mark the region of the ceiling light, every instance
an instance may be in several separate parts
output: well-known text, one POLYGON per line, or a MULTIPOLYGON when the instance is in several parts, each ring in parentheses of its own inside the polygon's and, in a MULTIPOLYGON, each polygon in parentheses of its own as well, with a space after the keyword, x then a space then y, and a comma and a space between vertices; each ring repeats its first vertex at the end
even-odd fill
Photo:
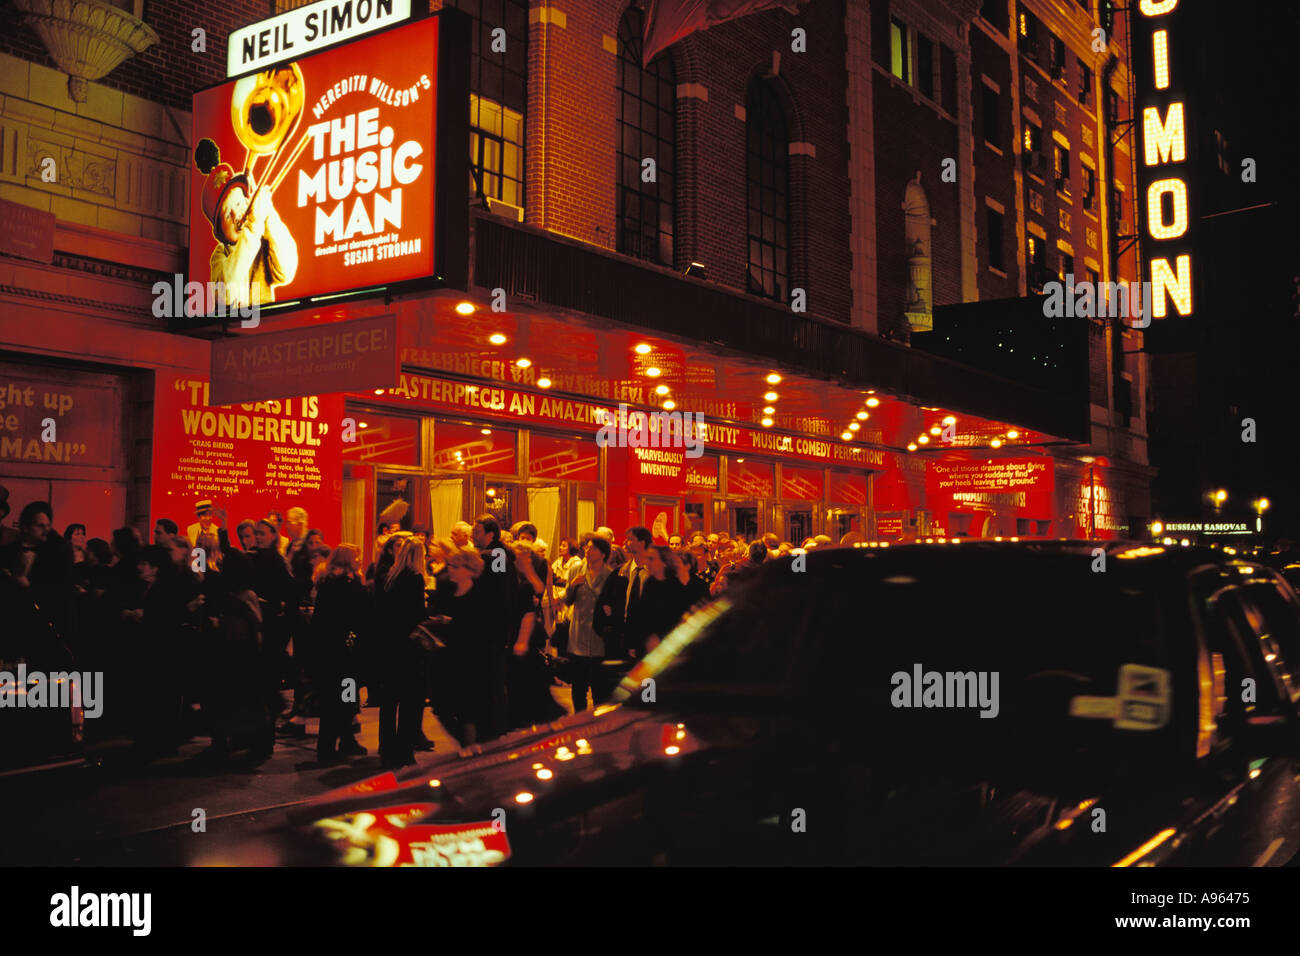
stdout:
POLYGON ((489 342, 494 345, 502 345, 507 341, 507 337, 501 333, 494 333, 489 336, 489 342))
POLYGON ((520 804, 526 804, 531 802, 534 798, 532 793, 525 791, 515 794, 515 801, 520 804))
POLYGON ((477 310, 473 303, 467 301, 463 301, 456 305, 455 310, 458 314, 465 315, 471 315, 477 310))
POLYGON ((879 398, 871 397, 866 400, 866 405, 869 407, 875 407, 879 405, 879 398))
POLYGON ((541 388, 545 389, 551 387, 552 382, 549 378, 543 377, 537 380, 537 385, 541 388))
POLYGON ((645 369, 645 373, 648 377, 655 378, 659 377, 662 373, 661 369, 652 366, 645 369))
POLYGON ((641 343, 635 346, 635 350, 637 354, 648 354, 653 349, 650 345, 645 343, 641 343))
POLYGON ((778 393, 772 391, 768 391, 763 397, 766 402, 775 402, 779 397, 778 393))
POLYGON ((530 367, 532 363, 529 359, 525 358, 519 358, 515 363, 517 367, 522 368, 526 368, 530 367))
POLYGON ((776 373, 770 373, 766 378, 766 382, 771 385, 775 385, 780 383, 782 379, 780 375, 776 373))

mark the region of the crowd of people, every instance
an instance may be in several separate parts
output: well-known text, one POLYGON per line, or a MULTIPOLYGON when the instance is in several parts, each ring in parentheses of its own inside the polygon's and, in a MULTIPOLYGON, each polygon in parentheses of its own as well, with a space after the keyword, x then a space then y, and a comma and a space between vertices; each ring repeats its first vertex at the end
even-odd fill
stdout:
MULTIPOLYGON (((317 759, 328 763, 366 755, 355 737, 361 700, 379 707, 379 756, 386 767, 411 764, 416 751, 434 748, 422 731, 426 706, 465 750, 514 728, 552 720, 561 713, 551 686, 568 683, 575 712, 602 701, 624 668, 651 651, 692 608, 755 574, 764 561, 796 549, 771 534, 750 542, 721 533, 656 542, 647 527, 631 527, 620 544, 606 526, 556 543, 555 554, 528 521, 503 529, 493 514, 455 523, 442 538, 390 510, 368 556, 355 544, 329 545, 300 506, 240 521, 230 531, 227 514, 211 500, 200 500, 187 527, 159 518, 147 543, 134 527, 118 528, 109 539, 87 538, 85 525, 71 522, 60 535, 49 502, 30 501, 10 527, 7 489, 0 489, 0 670, 15 664, 101 672, 108 688, 107 730, 128 732, 142 761, 176 754, 179 745, 199 735, 212 738, 202 758, 223 763, 242 750, 255 765, 270 756, 277 734, 306 737, 306 717, 319 717, 317 759)), ((803 542, 804 549, 832 543, 825 536, 803 542)))

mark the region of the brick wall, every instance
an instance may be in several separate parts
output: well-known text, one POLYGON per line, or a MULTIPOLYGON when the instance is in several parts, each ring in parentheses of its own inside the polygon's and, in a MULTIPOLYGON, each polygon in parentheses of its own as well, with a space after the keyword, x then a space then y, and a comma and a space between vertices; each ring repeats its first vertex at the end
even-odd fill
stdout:
MULTIPOLYGON (((785 99, 792 142, 810 143, 816 154, 791 156, 790 286, 807 290, 809 313, 847 323, 851 307, 844 48, 844 0, 809 5, 797 18, 780 11, 757 14, 689 37, 670 48, 679 87, 691 86, 696 95, 678 95, 677 150, 678 190, 675 247, 678 267, 693 259, 705 263, 709 280, 743 292, 746 288, 745 122, 736 116, 751 80, 771 69, 774 49, 780 53, 778 81, 785 99), (791 53, 791 32, 798 25, 807 31, 808 53, 791 53)), ((617 207, 615 158, 617 58, 604 39, 616 37, 623 7, 599 0, 577 0, 559 6, 565 25, 535 23, 530 38, 528 221, 604 248, 615 248, 617 207)))

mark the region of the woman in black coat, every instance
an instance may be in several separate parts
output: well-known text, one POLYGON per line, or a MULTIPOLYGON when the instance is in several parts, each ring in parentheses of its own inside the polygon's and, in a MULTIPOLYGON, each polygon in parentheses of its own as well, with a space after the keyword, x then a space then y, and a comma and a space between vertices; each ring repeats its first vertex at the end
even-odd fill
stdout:
POLYGON ((644 583, 640 600, 645 608, 644 627, 646 633, 645 652, 650 652, 658 645, 659 641, 675 627, 688 606, 686 590, 675 576, 669 574, 672 560, 670 549, 664 546, 651 546, 646 552, 647 579, 644 583))
POLYGON ((359 680, 356 651, 368 622, 370 607, 369 598, 359 572, 360 549, 354 545, 342 544, 335 548, 317 581, 315 604, 311 620, 313 677, 320 692, 320 725, 317 748, 320 763, 332 762, 339 757, 365 756, 368 751, 356 741, 352 731, 359 680))
POLYGON ((437 713, 444 726, 466 747, 478 742, 483 728, 490 724, 492 716, 494 661, 493 633, 490 625, 497 613, 490 603, 493 592, 477 583, 485 567, 484 559, 472 548, 458 548, 450 542, 445 543, 447 582, 435 591, 437 633, 446 647, 436 652, 437 713))
POLYGON ((410 636, 427 617, 424 570, 426 551, 422 540, 412 537, 401 545, 393 567, 375 581, 377 639, 381 692, 379 741, 381 764, 387 767, 398 767, 415 763, 414 749, 421 732, 420 724, 425 696, 422 678, 423 647, 410 636))

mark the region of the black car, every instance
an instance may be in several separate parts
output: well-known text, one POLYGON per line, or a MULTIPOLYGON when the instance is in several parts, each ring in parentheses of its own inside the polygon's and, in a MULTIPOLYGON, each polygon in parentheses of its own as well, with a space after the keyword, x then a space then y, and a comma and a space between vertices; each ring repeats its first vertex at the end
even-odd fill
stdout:
POLYGON ((297 808, 289 823, 258 841, 257 862, 377 865, 583 864, 1216 865, 1282 864, 1294 855, 1300 796, 1292 768, 1300 740, 1300 598, 1276 572, 1211 550, 1097 542, 966 543, 825 549, 768 563, 754 579, 689 617, 625 678, 611 701, 599 708, 501 738, 473 758, 451 757, 402 780, 388 774, 297 808))

